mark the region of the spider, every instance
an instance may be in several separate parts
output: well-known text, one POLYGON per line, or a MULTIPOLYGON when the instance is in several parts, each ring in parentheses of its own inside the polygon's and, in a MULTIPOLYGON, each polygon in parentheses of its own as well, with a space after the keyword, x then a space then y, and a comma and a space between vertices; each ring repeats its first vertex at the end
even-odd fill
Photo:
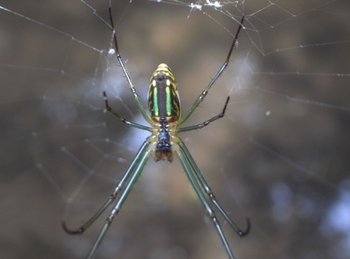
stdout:
POLYGON ((131 164, 107 200, 97 212, 82 226, 76 230, 69 230, 63 220, 62 224, 63 228, 68 234, 81 234, 94 223, 112 202, 116 200, 114 205, 86 259, 92 259, 97 249, 113 220, 116 215, 117 215, 143 170, 146 163, 153 153, 155 161, 163 160, 172 161, 175 154, 178 158, 193 188, 208 214, 215 227, 227 253, 229 259, 235 259, 214 210, 210 206, 210 201, 221 214, 233 229, 240 236, 245 236, 250 231, 250 221, 247 217, 247 227, 244 232, 233 222, 222 207, 218 202, 214 194, 201 173, 197 165, 183 141, 178 135, 178 133, 200 129, 206 126, 212 122, 223 117, 225 113, 230 97, 227 98, 221 113, 199 124, 186 127, 177 128, 189 118, 206 96, 210 89, 228 65, 231 54, 236 43, 244 20, 244 15, 242 18, 228 53, 226 60, 207 86, 198 97, 186 115, 180 118, 180 100, 174 75, 170 68, 166 64, 161 63, 152 74, 148 88, 148 107, 150 116, 148 116, 138 94, 135 89, 125 64, 119 51, 112 14, 111 7, 109 7, 110 24, 114 34, 114 44, 116 57, 124 74, 141 113, 150 126, 146 126, 136 123, 127 120, 109 106, 106 92, 103 92, 106 110, 116 116, 119 120, 127 125, 143 130, 149 131, 152 134, 144 141, 131 164))

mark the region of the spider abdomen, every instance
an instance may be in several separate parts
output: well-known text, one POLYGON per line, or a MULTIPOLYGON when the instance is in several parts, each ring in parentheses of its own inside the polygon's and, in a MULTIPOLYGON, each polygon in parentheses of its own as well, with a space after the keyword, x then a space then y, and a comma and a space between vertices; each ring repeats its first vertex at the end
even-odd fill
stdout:
POLYGON ((176 121, 180 118, 180 101, 175 78, 170 68, 165 64, 161 63, 153 73, 150 79, 148 90, 148 106, 151 117, 153 121, 158 122, 165 119, 166 122, 169 123, 176 121))

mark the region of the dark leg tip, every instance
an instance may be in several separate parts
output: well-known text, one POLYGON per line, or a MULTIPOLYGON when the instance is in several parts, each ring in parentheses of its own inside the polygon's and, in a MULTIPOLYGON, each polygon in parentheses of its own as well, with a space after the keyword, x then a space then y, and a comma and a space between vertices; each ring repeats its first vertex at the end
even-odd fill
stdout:
POLYGON ((247 235, 250 231, 251 223, 250 225, 250 220, 247 216, 246 221, 247 219, 247 227, 245 231, 240 231, 239 230, 238 235, 242 237, 247 235))
POLYGON ((71 230, 67 228, 65 221, 62 221, 62 227, 66 233, 74 235, 76 234, 80 234, 84 232, 85 231, 81 228, 80 228, 77 230, 71 230))

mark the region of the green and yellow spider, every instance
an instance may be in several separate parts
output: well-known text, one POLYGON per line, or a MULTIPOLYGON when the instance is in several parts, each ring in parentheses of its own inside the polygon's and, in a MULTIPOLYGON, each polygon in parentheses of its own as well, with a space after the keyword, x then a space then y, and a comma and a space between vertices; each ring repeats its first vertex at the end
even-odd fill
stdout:
POLYGON ((127 120, 109 106, 106 93, 103 93, 107 111, 111 112, 114 115, 122 122, 133 127, 151 132, 151 134, 144 142, 140 148, 131 164, 114 190, 102 207, 81 227, 77 230, 73 231, 67 228, 65 222, 62 223, 64 230, 70 234, 81 234, 94 222, 117 197, 120 194, 117 200, 104 224, 102 229, 88 255, 86 259, 92 259, 99 245, 116 215, 117 215, 143 170, 146 163, 153 153, 155 161, 164 160, 172 161, 174 154, 178 157, 187 176, 195 192, 205 208, 217 231, 225 248, 229 258, 234 259, 232 252, 216 215, 214 211, 209 204, 209 200, 213 204, 239 236, 244 236, 250 231, 250 223, 247 217, 247 231, 242 231, 229 217, 225 211, 218 202, 211 189, 204 178, 186 146, 178 135, 181 132, 199 129, 224 116, 229 101, 228 97, 221 113, 200 124, 186 127, 177 128, 188 119, 205 97, 212 86, 228 65, 231 54, 235 45, 244 20, 243 16, 232 43, 227 57, 224 63, 214 77, 196 100, 192 107, 185 116, 180 118, 180 101, 175 78, 170 68, 164 63, 160 64, 151 76, 148 88, 148 107, 150 116, 147 115, 144 107, 135 89, 118 48, 117 40, 112 15, 111 8, 109 8, 109 13, 111 26, 114 32, 114 41, 116 58, 120 65, 139 108, 144 118, 150 125, 150 127, 135 123, 127 120))

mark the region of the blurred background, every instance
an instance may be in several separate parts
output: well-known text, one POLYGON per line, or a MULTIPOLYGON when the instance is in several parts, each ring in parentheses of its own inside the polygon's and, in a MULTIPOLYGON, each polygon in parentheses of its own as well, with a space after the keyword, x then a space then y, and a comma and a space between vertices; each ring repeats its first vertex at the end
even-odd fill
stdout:
MULTIPOLYGON (((165 62, 171 67, 177 79, 184 115, 224 61, 242 16, 246 19, 228 68, 212 88, 209 94, 185 125, 197 124, 221 112, 227 96, 232 96, 225 117, 200 130, 180 134, 217 198, 233 220, 244 230, 248 216, 252 223, 250 235, 239 238, 219 214, 220 220, 235 257, 239 259, 350 258, 350 159, 350 108, 349 99, 350 7, 348 1, 324 0, 306 1, 199 1, 195 4, 188 1, 111 1, 119 47, 137 90, 145 106, 149 78, 159 63, 165 62)), ((111 51, 113 45, 108 13, 109 1, 83 1, 73 0, 37 1, 1 1, 0 6, 1 168, 0 257, 14 259, 27 258, 85 258, 109 213, 109 209, 83 235, 71 236, 62 231, 61 221, 65 220, 69 228, 76 229, 89 219, 105 201, 131 162, 148 133, 123 125, 116 117, 104 111, 103 90, 107 91, 110 105, 129 120, 144 124, 125 79, 111 51)), ((140 178, 98 249, 95 258, 207 259, 228 258, 216 231, 194 193, 177 159, 171 163, 150 159, 140 178)))

